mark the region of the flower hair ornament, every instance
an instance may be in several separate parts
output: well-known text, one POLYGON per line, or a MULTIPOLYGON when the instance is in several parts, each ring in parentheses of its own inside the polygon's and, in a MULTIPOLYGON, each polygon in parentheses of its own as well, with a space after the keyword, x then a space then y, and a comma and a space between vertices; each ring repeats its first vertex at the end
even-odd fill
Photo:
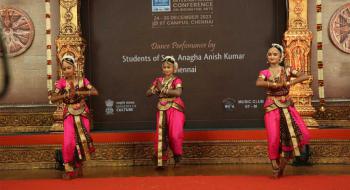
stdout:
POLYGON ((283 61, 284 57, 284 49, 282 45, 275 43, 273 43, 272 46, 273 47, 277 49, 281 54, 281 57, 279 62, 281 63, 283 61))
POLYGON ((66 61, 67 62, 75 67, 76 67, 76 62, 74 57, 73 56, 69 54, 65 54, 62 58, 61 60, 61 64, 64 62, 62 61, 66 61))
POLYGON ((165 56, 162 60, 163 64, 165 62, 170 63, 174 65, 174 71, 176 74, 176 72, 178 68, 178 64, 173 56, 165 56))

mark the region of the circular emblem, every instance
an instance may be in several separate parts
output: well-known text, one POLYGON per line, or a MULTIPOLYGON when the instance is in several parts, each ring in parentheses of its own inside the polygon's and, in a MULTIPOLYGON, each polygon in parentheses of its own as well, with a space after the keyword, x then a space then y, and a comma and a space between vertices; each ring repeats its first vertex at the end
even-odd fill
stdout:
POLYGON ((27 50, 31 45, 33 41, 34 37, 34 26, 32 21, 28 15, 22 10, 15 8, 0 8, 0 14, 1 18, 0 20, 3 31, 3 38, 7 51, 9 57, 13 57, 21 54, 27 50))
POLYGON ((348 53, 350 53, 350 3, 347 3, 338 9, 333 15, 330 21, 329 26, 329 31, 331 39, 335 46, 341 50, 342 51, 348 53))

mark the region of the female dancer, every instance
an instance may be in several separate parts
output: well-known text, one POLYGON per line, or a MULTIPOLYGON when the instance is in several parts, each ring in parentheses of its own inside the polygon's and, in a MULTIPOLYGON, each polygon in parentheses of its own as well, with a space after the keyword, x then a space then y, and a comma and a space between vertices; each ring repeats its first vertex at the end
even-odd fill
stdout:
POLYGON ((284 50, 282 46, 278 44, 272 44, 272 46, 267 53, 267 57, 269 68, 260 72, 255 86, 267 88, 267 97, 264 105, 265 113, 265 118, 264 116, 266 130, 268 135, 268 154, 272 164, 273 172, 273 176, 276 178, 281 177, 288 160, 294 156, 300 156, 301 151, 309 142, 309 132, 305 124, 295 108, 291 99, 288 94, 290 86, 301 82, 308 79, 308 76, 289 67, 280 66, 280 64, 284 58, 284 50), (291 81, 291 77, 296 78, 291 81))
POLYGON ((156 129, 156 134, 154 147, 155 149, 155 157, 157 161, 157 165, 160 169, 164 167, 164 161, 167 161, 168 156, 167 149, 169 143, 170 148, 173 152, 174 156, 175 166, 179 164, 183 152, 182 147, 184 135, 183 128, 185 120, 184 109, 184 103, 180 97, 182 93, 182 80, 178 77, 174 75, 178 67, 178 64, 172 56, 166 56, 162 61, 162 68, 163 76, 156 78, 153 82, 151 86, 146 93, 147 96, 157 95, 159 99, 157 106, 158 109, 156 117, 157 118, 156 129))
POLYGON ((56 88, 55 91, 51 97, 51 102, 63 101, 64 105, 64 109, 63 113, 64 119, 63 126, 64 124, 64 140, 62 149, 65 171, 63 175, 63 179, 70 179, 82 176, 82 161, 90 159, 90 154, 95 151, 92 141, 92 139, 89 133, 90 131, 89 110, 85 102, 85 96, 98 95, 97 91, 86 78, 79 78, 75 76, 76 62, 73 56, 65 55, 61 61, 61 66, 64 76, 55 83, 56 88))

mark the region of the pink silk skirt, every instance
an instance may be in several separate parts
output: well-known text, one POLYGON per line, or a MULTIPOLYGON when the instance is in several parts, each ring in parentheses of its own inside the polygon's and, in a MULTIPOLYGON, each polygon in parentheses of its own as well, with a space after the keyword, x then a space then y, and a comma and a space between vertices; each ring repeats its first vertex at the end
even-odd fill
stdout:
MULTIPOLYGON (((183 146, 184 135, 183 128, 185 121, 185 117, 184 113, 174 108, 170 108, 167 110, 163 112, 167 113, 165 114, 166 120, 166 127, 168 142, 171 150, 173 151, 174 155, 182 155, 183 153, 182 144, 183 146)), ((157 156, 158 144, 158 139, 159 119, 160 111, 158 111, 157 114, 157 125, 156 134, 154 140, 154 147, 155 153, 157 156)), ((165 161, 167 158, 167 154, 162 156, 165 161)))
MULTIPOLYGON (((280 109, 275 109, 275 110, 265 113, 265 118, 264 116, 266 131, 267 129, 268 141, 268 155, 270 159, 271 160, 275 160, 279 158, 280 156, 280 109)), ((297 111, 294 106, 290 106, 287 108, 291 116, 299 128, 301 133, 302 137, 299 144, 300 147, 309 143, 310 135, 308 130, 307 127, 297 111)), ((294 149, 291 147, 281 147, 283 151, 291 151, 294 149)))
MULTIPOLYGON (((74 123, 74 119, 72 115, 68 115, 64 120, 64 124, 63 122, 64 128, 64 138, 62 150, 64 163, 72 163, 74 160, 74 153, 76 146, 76 137, 74 123)), ((90 132, 90 122, 87 118, 80 116, 81 121, 83 125, 88 133, 90 132)))

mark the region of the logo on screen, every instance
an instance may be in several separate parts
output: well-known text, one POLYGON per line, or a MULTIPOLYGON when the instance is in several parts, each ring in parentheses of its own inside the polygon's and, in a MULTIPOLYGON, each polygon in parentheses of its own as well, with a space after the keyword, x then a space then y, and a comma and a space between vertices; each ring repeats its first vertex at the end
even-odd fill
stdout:
POLYGON ((105 111, 106 115, 113 115, 114 113, 113 104, 114 106, 114 101, 110 99, 107 99, 105 102, 105 107, 106 105, 105 111))
POLYGON ((225 111, 229 112, 233 112, 236 106, 235 107, 236 100, 235 100, 231 98, 227 98, 222 101, 223 105, 225 111))
POLYGON ((170 0, 152 0, 152 12, 167 12, 171 11, 170 2, 170 0))

